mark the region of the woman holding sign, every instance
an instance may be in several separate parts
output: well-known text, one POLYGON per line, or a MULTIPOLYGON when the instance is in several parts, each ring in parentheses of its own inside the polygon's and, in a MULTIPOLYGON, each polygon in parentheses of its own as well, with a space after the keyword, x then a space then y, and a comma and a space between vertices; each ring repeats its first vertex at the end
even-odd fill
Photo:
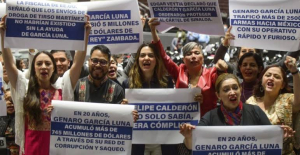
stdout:
POLYGON ((150 26, 154 44, 159 50, 161 57, 163 58, 164 64, 168 71, 171 76, 172 76, 176 83, 176 88, 189 88, 200 87, 202 91, 201 94, 195 95, 195 100, 200 103, 201 113, 201 117, 207 112, 217 107, 217 98, 215 94, 214 87, 216 79, 218 76, 218 71, 222 72, 227 70, 227 66, 224 60, 220 60, 216 65, 216 67, 206 68, 202 66, 204 61, 203 53, 199 44, 194 42, 187 43, 182 49, 183 54, 184 56, 183 61, 184 63, 179 66, 175 63, 172 60, 166 53, 156 31, 156 26, 160 24, 157 20, 157 18, 152 18, 149 22, 149 26, 150 26))
MULTIPOLYGON (((73 100, 73 91, 79 77, 81 69, 85 59, 87 44, 88 40, 85 41, 85 51, 77 51, 75 57, 74 62, 70 70, 63 75, 62 79, 58 80, 57 70, 55 61, 52 55, 47 52, 40 52, 35 55, 32 62, 29 80, 29 84, 23 73, 18 70, 13 60, 13 56, 9 48, 4 48, 4 35, 6 30, 6 26, 5 22, 6 16, 4 16, 0 24, 2 52, 3 50, 3 57, 7 73, 11 83, 12 88, 11 90, 12 96, 15 102, 16 118, 16 122, 15 126, 16 132, 16 142, 20 147, 23 152, 27 155, 45 155, 49 154, 50 136, 50 128, 51 120, 48 112, 52 110, 51 101, 54 100, 73 100), (59 85, 58 82, 62 82, 59 85)), ((88 38, 91 27, 88 21, 85 25, 85 38, 88 38)))
MULTIPOLYGON (((129 78, 123 82, 123 87, 132 89, 137 88, 173 88, 174 86, 172 78, 166 76, 167 72, 163 63, 161 56, 159 54, 158 50, 154 44, 142 44, 138 49, 136 54, 134 63, 129 73, 129 78)), ((177 155, 177 150, 176 145, 171 145, 149 144, 132 144, 132 155, 152 154, 159 155, 177 155)), ((127 99, 124 99, 122 104, 127 103, 127 99)))
MULTIPOLYGON (((237 77, 232 74, 224 73, 219 76, 217 80, 215 85, 216 93, 218 97, 221 101, 221 106, 215 109, 210 111, 203 116, 198 126, 226 126, 231 125, 229 126, 240 125, 271 125, 271 124, 265 113, 257 106, 252 105, 243 103, 240 101, 241 95, 241 87, 237 78, 237 77)), ((180 126, 180 132, 185 138, 184 143, 187 148, 185 151, 192 150, 192 129, 195 129, 195 126, 188 124, 184 124, 180 126)), ((289 137, 293 135, 293 132, 291 128, 287 126, 282 126, 285 132, 285 137, 289 137)))
MULTIPOLYGON (((249 98, 246 102, 250 104, 257 105, 264 111, 273 125, 277 125, 284 124, 293 127, 298 121, 295 116, 299 113, 300 107, 300 75, 298 70, 297 70, 295 58, 287 56, 285 62, 286 66, 293 76, 293 80, 294 94, 290 93, 290 89, 288 86, 288 81, 286 75, 284 71, 281 67, 275 65, 267 67, 260 75, 259 80, 257 84, 254 88, 253 96, 249 98)), ((294 141, 293 138, 285 138, 284 141, 283 150, 283 154, 295 154, 293 150, 294 141)), ((295 135, 300 134, 299 132, 295 135)))

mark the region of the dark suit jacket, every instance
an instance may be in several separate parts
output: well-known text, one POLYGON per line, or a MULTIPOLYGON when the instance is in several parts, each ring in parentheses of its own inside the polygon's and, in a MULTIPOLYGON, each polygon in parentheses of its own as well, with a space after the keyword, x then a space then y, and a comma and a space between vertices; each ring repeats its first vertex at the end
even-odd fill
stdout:
MULTIPOLYGON (((271 125, 271 124, 268 118, 264 112, 258 106, 254 105, 246 104, 244 103, 243 105, 242 116, 240 125, 271 125)), ((199 126, 225 126, 227 125, 225 121, 225 119, 220 107, 217 108, 212 110, 205 114, 201 119, 198 125, 199 126)))

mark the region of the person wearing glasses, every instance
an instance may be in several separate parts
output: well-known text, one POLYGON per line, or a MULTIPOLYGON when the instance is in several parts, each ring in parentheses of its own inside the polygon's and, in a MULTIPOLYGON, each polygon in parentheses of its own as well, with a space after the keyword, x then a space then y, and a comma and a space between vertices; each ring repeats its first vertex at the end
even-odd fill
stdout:
POLYGON ((125 96, 125 92, 121 86, 109 78, 108 77, 108 70, 110 66, 111 52, 106 46, 102 45, 97 45, 92 48, 90 54, 90 58, 88 63, 89 67, 89 75, 79 80, 76 86, 74 93, 74 101, 88 102, 105 103, 109 103, 120 104, 125 96))

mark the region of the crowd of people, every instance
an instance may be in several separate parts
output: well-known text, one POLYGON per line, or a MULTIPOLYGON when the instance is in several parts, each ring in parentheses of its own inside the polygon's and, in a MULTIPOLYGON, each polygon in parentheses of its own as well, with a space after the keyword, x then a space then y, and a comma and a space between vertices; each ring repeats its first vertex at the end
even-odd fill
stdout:
MULTIPOLYGON (((300 96, 295 94, 300 94, 300 75, 296 65, 298 55, 286 56, 280 64, 265 66, 258 49, 243 47, 239 48, 238 61, 235 65, 224 61, 224 54, 229 46, 229 41, 235 37, 230 33, 231 27, 227 31, 221 47, 217 51, 214 61, 215 65, 209 68, 203 67, 204 57, 201 44, 196 40, 192 40, 181 47, 183 64, 178 65, 167 55, 156 30, 156 26, 160 24, 155 17, 147 21, 151 31, 153 42, 140 45, 136 53, 132 54, 124 68, 118 70, 118 55, 112 55, 110 49, 103 45, 94 46, 91 51, 87 51, 87 40, 85 42, 85 50, 76 52, 72 64, 66 51, 60 50, 45 51, 37 52, 30 50, 30 62, 28 71, 23 73, 22 68, 17 67, 10 48, 4 48, 4 35, 7 28, 5 22, 6 16, 4 16, 0 24, 2 52, 0 58, 3 68, 3 89, 7 106, 7 116, 0 117, 0 137, 7 137, 8 151, 11 155, 20 152, 27 155, 49 155, 51 112, 54 108, 51 104, 51 100, 60 100, 118 104, 128 104, 124 89, 179 88, 191 89, 197 87, 201 88, 201 94, 195 94, 194 99, 200 106, 201 121, 197 126, 223 126, 246 125, 280 125, 284 132, 283 155, 296 155, 299 141, 295 140, 295 127, 300 109, 300 96), (286 72, 292 73, 293 78, 293 90, 289 87, 286 72), (88 67, 84 63, 87 52, 89 52, 88 67)), ((184 143, 171 145, 159 144, 132 144, 132 155, 170 155, 191 154, 192 144, 192 130, 196 127, 189 124, 181 124, 179 131, 185 138, 184 143)), ((86 31, 85 38, 88 38, 91 26, 87 21, 84 27, 86 31)), ((132 114, 135 122, 138 118, 138 111, 134 110, 132 114)), ((86 16, 88 22, 90 17, 86 16)))

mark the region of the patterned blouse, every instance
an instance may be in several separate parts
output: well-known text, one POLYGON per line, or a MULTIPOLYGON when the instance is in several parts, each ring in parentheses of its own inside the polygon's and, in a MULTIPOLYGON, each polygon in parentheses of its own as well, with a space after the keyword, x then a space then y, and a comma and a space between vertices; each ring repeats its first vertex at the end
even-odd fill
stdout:
MULTIPOLYGON (((277 98, 275 102, 272 106, 267 109, 263 110, 265 112, 271 123, 271 124, 276 125, 281 125, 282 123, 291 127, 293 127, 293 121, 292 117, 293 114, 292 107, 294 100, 294 94, 288 93, 283 93, 285 94, 280 94, 277 98)), ((285 140, 284 138, 283 150, 282 154, 285 155, 295 155, 295 153, 293 150, 294 142, 294 138, 286 138, 285 140)), ((246 103, 254 105, 258 105, 259 102, 256 100, 254 96, 251 96, 246 102, 246 103)))

